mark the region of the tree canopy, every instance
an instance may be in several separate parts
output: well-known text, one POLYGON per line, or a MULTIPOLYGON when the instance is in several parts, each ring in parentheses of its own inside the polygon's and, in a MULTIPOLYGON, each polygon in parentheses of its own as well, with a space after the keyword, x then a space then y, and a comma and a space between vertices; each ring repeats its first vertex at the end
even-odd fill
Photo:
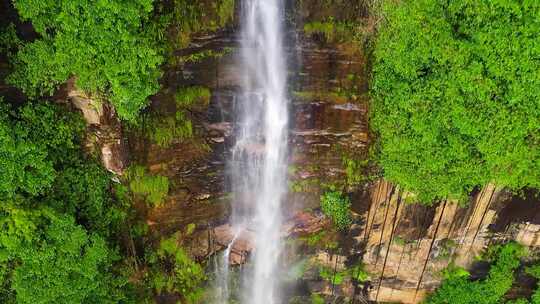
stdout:
POLYGON ((120 287, 126 282, 125 277, 111 274, 116 250, 108 242, 122 216, 122 211, 114 205, 110 193, 110 178, 108 173, 91 159, 86 157, 80 147, 84 125, 81 116, 59 106, 47 103, 31 102, 16 108, 0 99, 0 211, 0 303, 118 303, 124 296, 120 287))
POLYGON ((540 43, 540 1, 497 0, 470 1, 409 0, 389 3, 384 8, 385 21, 381 28, 374 52, 375 57, 372 86, 371 126, 379 137, 378 147, 379 159, 386 178, 417 194, 422 202, 430 203, 437 199, 452 198, 463 199, 475 187, 491 182, 513 189, 540 186, 540 43))
POLYGON ((153 10, 153 0, 122 1, 118 0, 89 1, 53 0, 17 0, 13 2, 22 19, 30 21, 39 36, 36 40, 23 46, 16 54, 14 60, 15 71, 9 78, 10 82, 19 87, 28 95, 35 96, 50 94, 70 77, 76 77, 77 85, 85 91, 106 96, 114 105, 120 117, 127 120, 133 120, 141 109, 147 105, 147 99, 159 89, 158 80, 161 74, 159 67, 164 60, 159 40, 164 34, 158 30, 160 23, 150 21, 150 15, 153 10))

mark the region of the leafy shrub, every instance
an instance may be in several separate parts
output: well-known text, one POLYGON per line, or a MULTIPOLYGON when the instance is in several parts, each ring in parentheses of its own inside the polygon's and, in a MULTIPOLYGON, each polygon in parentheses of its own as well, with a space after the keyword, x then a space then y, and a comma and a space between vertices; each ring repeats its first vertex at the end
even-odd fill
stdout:
POLYGON ((148 202, 154 205, 158 205, 162 203, 168 194, 169 188, 169 182, 167 177, 163 176, 157 176, 149 175, 144 167, 140 166, 133 166, 127 170, 126 178, 129 182, 129 188, 133 194, 144 197, 148 202))
POLYGON ((514 279, 514 273, 520 263, 520 258, 524 256, 525 252, 522 246, 515 243, 491 247, 488 254, 492 265, 488 275, 484 280, 476 281, 469 280, 469 273, 460 268, 450 267, 444 274, 445 279, 440 287, 430 296, 426 302, 428 304, 493 304, 500 303, 500 300, 511 287, 514 279))
POLYGON ((330 217, 335 226, 339 230, 345 230, 352 224, 352 220, 350 212, 351 201, 348 198, 343 196, 340 192, 334 191, 324 193, 321 197, 321 208, 324 214, 330 217))
POLYGON ((180 246, 175 234, 172 237, 162 240, 157 251, 150 254, 147 259, 149 261, 151 269, 148 277, 149 285, 156 290, 158 294, 166 293, 179 293, 183 298, 185 302, 181 303, 195 303, 201 298, 203 291, 200 286, 202 282, 206 279, 202 266, 191 260, 184 250, 180 246))
POLYGON ((96 235, 88 235, 83 228, 75 224, 73 218, 52 216, 50 225, 43 231, 44 235, 41 240, 37 239, 33 245, 19 248, 16 253, 20 264, 13 272, 12 287, 15 292, 17 303, 115 303, 119 300, 114 291, 114 287, 117 283, 110 277, 109 268, 111 264, 111 257, 115 255, 110 251, 103 239, 96 235))
POLYGON ((540 147, 539 143, 540 107, 540 48, 537 42, 540 38, 540 1, 477 1, 459 0, 453 1, 419 0, 415 1, 387 1, 384 10, 385 21, 381 28, 374 53, 375 57, 372 86, 371 125, 378 136, 379 160, 386 178, 417 194, 421 202, 430 203, 438 199, 455 198, 464 200, 473 188, 491 182, 513 189, 540 186, 540 147))

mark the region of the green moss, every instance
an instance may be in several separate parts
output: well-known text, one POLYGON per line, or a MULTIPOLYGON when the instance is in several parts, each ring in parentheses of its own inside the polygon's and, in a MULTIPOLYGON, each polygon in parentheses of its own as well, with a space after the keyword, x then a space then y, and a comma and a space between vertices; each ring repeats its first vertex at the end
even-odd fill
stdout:
POLYGON ((191 138, 193 135, 193 128, 191 120, 187 119, 184 111, 179 111, 172 117, 162 117, 158 115, 151 116, 146 120, 145 135, 151 140, 161 147, 166 148, 170 146, 175 139, 185 140, 191 138))
POLYGON ((312 295, 311 293, 311 304, 325 304, 325 300, 324 299, 321 295, 313 293, 312 295))
POLYGON ((330 92, 310 91, 293 91, 293 97, 302 101, 309 102, 316 100, 321 101, 326 101, 338 103, 345 102, 348 100, 341 95, 336 92, 330 92))
POLYGON ((169 190, 169 181, 167 177, 158 175, 154 176, 147 173, 145 168, 141 166, 131 166, 126 172, 126 177, 129 183, 129 189, 134 195, 143 197, 147 202, 155 206, 159 205, 163 202, 167 195, 169 190))
POLYGON ((177 239, 177 235, 173 235, 172 237, 161 240, 159 246, 156 251, 147 254, 146 259, 149 263, 149 271, 146 278, 148 286, 152 287, 158 294, 169 293, 176 293, 182 296, 182 303, 197 303, 204 293, 201 285, 206 279, 203 269, 200 265, 192 260, 180 245, 177 239))
POLYGON ((308 179, 304 179, 296 181, 290 181, 289 184, 289 188, 291 192, 299 193, 304 192, 312 192, 313 189, 318 187, 321 184, 318 178, 310 178, 308 179))
POLYGON ((196 106, 207 106, 211 97, 211 93, 209 89, 205 87, 199 86, 193 86, 189 87, 185 87, 181 88, 176 92, 175 97, 177 108, 192 108, 196 106))
POLYGON ((346 280, 354 279, 359 282, 366 282, 369 278, 369 272, 365 271, 365 267, 361 262, 353 267, 347 268, 339 271, 335 271, 331 267, 325 266, 319 266, 319 275, 322 279, 335 285, 340 285, 346 280))
POLYGON ((223 48, 221 51, 211 50, 206 50, 202 51, 192 54, 188 55, 183 58, 184 62, 191 62, 193 63, 200 62, 203 60, 213 58, 220 58, 232 52, 233 48, 225 47, 227 48, 223 48))
POLYGON ((327 231, 319 231, 319 232, 305 236, 299 237, 298 239, 305 242, 307 245, 311 247, 321 245, 323 242, 323 240, 327 233, 325 232, 327 231))
POLYGON ((334 272, 335 271, 331 268, 326 266, 321 266, 319 270, 319 276, 324 280, 334 284, 335 285, 341 285, 344 281, 348 275, 348 271, 347 270, 334 272))

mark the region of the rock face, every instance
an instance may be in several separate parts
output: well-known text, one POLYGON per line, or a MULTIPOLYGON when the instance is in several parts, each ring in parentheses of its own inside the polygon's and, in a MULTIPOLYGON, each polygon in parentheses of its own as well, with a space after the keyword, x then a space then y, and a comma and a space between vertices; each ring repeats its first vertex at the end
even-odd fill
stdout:
POLYGON ((127 166, 127 155, 126 146, 122 132, 122 128, 113 108, 109 104, 103 103, 79 90, 75 87, 75 81, 72 77, 67 83, 66 87, 67 97, 75 107, 81 111, 90 131, 87 134, 87 145, 90 151, 96 151, 100 154, 102 163, 107 170, 116 174, 121 175, 127 166))
POLYGON ((439 272, 452 261, 457 265, 469 269, 474 269, 475 257, 491 243, 514 240, 526 246, 537 246, 540 233, 536 224, 520 223, 518 219, 510 219, 501 231, 493 231, 492 227, 496 224, 498 216, 506 205, 514 203, 505 200, 505 194, 498 188, 491 184, 480 190, 466 206, 460 206, 457 202, 444 201, 435 206, 425 207, 418 204, 405 203, 408 195, 386 181, 381 180, 376 183, 372 189, 371 203, 366 218, 363 235, 359 241, 364 243, 365 251, 363 258, 366 268, 372 275, 374 288, 369 295, 371 300, 381 302, 417 303, 424 299, 425 294, 438 286, 441 279, 439 272))
MULTIPOLYGON (((372 183, 362 172, 361 163, 367 159, 370 136, 368 126, 368 62, 359 45, 325 41, 322 34, 307 35, 302 32, 302 22, 298 20, 297 29, 287 34, 296 43, 287 52, 291 87, 289 194, 283 207, 289 221, 282 229, 290 240, 301 240, 286 258, 294 263, 310 265, 300 279, 300 289, 335 297, 355 298, 358 304, 366 301, 416 303, 420 301, 441 282, 438 274, 452 259, 458 265, 475 270, 474 257, 489 244, 506 240, 514 240, 531 247, 540 246, 540 205, 535 197, 523 202, 512 202, 507 193, 491 184, 476 192, 466 206, 447 200, 430 207, 412 203, 414 197, 382 179, 372 183), (354 223, 348 231, 338 233, 330 229, 329 221, 318 214, 321 194, 329 189, 341 190, 351 198, 354 223), (351 279, 351 269, 362 261, 371 281, 363 287, 351 279), (324 267, 347 276, 341 284, 322 278, 320 271, 324 267)), ((227 179, 227 162, 234 139, 236 103, 241 77, 237 62, 239 53, 233 32, 225 32, 193 38, 197 51, 210 51, 221 55, 205 57, 196 61, 185 60, 183 64, 168 71, 163 81, 164 91, 153 98, 152 111, 166 111, 174 106, 174 93, 178 87, 201 86, 211 89, 209 104, 191 112, 195 137, 188 140, 175 140, 169 147, 162 147, 137 134, 128 134, 130 160, 146 166, 152 173, 168 176, 170 183, 169 196, 164 204, 150 210, 147 216, 152 231, 159 235, 166 235, 182 230, 189 224, 195 224, 196 230, 184 244, 195 259, 202 261, 230 245, 234 235, 227 221, 232 197, 227 179)), ((366 18, 365 8, 348 11, 322 1, 302 1, 292 20, 316 19, 331 15, 340 18, 366 18)), ((98 130, 106 130, 107 108, 96 108, 83 96, 75 94, 71 98, 81 109, 90 125, 99 120, 98 130)), ((122 143, 115 134, 107 141, 103 131, 100 140, 113 146, 100 145, 104 161, 113 172, 125 165, 124 161, 115 162, 122 143)), ((249 232, 244 232, 232 245, 230 260, 232 264, 243 264, 252 249, 249 232)), ((258 153, 260 146, 245 147, 248 153, 258 153)), ((191 54, 186 51, 178 54, 181 59, 191 54)), ((351 6, 347 1, 335 1, 342 5, 351 6)))

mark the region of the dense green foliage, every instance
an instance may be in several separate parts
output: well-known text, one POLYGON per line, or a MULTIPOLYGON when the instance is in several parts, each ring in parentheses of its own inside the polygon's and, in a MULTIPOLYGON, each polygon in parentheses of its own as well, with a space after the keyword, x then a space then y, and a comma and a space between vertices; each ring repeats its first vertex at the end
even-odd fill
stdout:
POLYGON ((159 67, 164 59, 162 55, 163 49, 160 45, 163 29, 162 23, 150 20, 150 15, 153 10, 153 0, 143 0, 129 1, 109 0, 94 2, 90 1, 54 0, 15 0, 14 4, 22 19, 31 21, 35 31, 39 34, 39 38, 21 48, 14 58, 15 70, 10 77, 10 82, 19 87, 28 95, 35 96, 51 93, 71 76, 75 76, 79 87, 85 91, 106 96, 115 106, 120 117, 131 121, 147 103, 147 98, 159 89, 158 79, 161 74, 159 67))
POLYGON ((85 229, 75 224, 72 218, 63 216, 58 218, 51 218, 51 222, 43 231, 43 236, 36 238, 31 246, 19 247, 17 256, 20 264, 14 269, 12 287, 16 292, 17 303, 118 303, 118 299, 111 292, 111 288, 114 283, 110 273, 111 259, 114 255, 103 239, 97 235, 88 235, 85 229))
POLYGON ((38 195, 50 188, 57 174, 56 170, 61 165, 59 160, 66 161, 72 159, 76 153, 83 126, 82 121, 69 112, 61 112, 55 107, 37 104, 28 104, 15 113, 0 99, 0 160, 1 168, 0 175, 0 194, 4 197, 12 197, 18 192, 33 195, 38 195))
POLYGON ((123 216, 122 211, 114 206, 109 192, 110 182, 109 175, 91 160, 85 157, 80 149, 83 127, 82 118, 58 106, 42 103, 28 103, 16 109, 1 100, 0 107, 1 144, 0 159, 2 166, 1 176, 0 223, 0 298, 3 303, 116 303, 124 297, 120 287, 127 281, 121 276, 112 276, 112 268, 116 252, 107 240, 115 230, 114 228, 123 216))
POLYGON ((352 220, 350 210, 351 203, 348 197, 343 196, 340 192, 334 191, 330 191, 325 193, 321 197, 321 208, 324 214, 330 217, 333 223, 338 230, 344 230, 348 228, 352 224, 352 220))
POLYGON ((388 179, 417 194, 420 200, 427 203, 444 198, 464 198, 474 187, 491 182, 513 189, 540 186, 540 59, 540 1, 492 0, 469 1, 408 0, 404 1, 389 1, 384 10, 385 21, 380 30, 375 52, 371 125, 379 137, 380 162, 388 179))
POLYGON ((511 287, 514 280, 514 273, 520 263, 520 259, 524 254, 524 249, 519 245, 515 243, 491 247, 487 256, 489 260, 493 263, 491 267, 488 275, 485 279, 477 281, 471 281, 469 278, 469 273, 460 268, 451 268, 445 272, 445 279, 442 284, 433 295, 430 296, 426 302, 428 304, 497 304, 511 287))
POLYGON ((172 237, 162 240, 157 251, 152 253, 147 257, 151 269, 148 275, 149 285, 156 290, 158 294, 165 292, 176 292, 183 296, 183 303, 189 304, 194 303, 203 296, 203 291, 199 285, 206 279, 203 270, 200 265, 192 261, 180 245, 176 235, 172 237))

